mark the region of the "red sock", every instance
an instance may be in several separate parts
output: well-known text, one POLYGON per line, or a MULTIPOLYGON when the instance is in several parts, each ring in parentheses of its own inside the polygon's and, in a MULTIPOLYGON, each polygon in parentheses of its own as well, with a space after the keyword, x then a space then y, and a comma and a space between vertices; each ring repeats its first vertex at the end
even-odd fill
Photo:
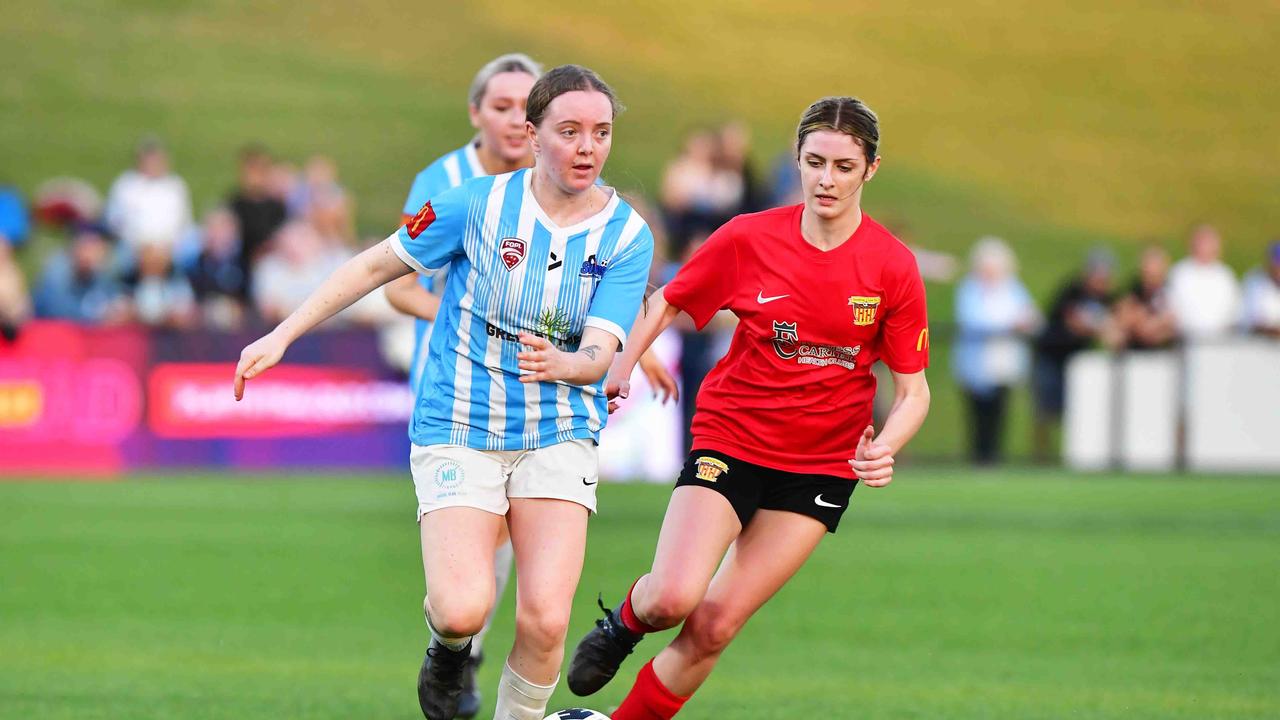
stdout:
POLYGON ((637 579, 630 588, 619 612, 621 623, 629 630, 634 633, 641 634, 657 632, 659 628, 655 628, 645 623, 638 618, 634 612, 631 599, 635 587, 639 580, 637 579))
POLYGON ((640 670, 635 684, 620 706, 611 715, 612 720, 669 720, 675 716, 689 698, 676 695, 663 685, 653 669, 652 660, 640 670))

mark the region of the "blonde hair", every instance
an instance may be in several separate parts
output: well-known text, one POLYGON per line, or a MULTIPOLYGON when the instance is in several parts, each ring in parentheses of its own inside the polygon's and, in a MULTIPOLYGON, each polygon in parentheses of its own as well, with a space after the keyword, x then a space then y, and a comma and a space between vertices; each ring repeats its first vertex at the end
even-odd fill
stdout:
POLYGON ((469 88, 468 100, 471 106, 479 107, 487 90, 488 82, 496 75, 508 72, 517 72, 531 75, 535 80, 541 76, 542 72, 541 65, 524 53, 509 53, 498 57, 485 64, 476 74, 469 88))

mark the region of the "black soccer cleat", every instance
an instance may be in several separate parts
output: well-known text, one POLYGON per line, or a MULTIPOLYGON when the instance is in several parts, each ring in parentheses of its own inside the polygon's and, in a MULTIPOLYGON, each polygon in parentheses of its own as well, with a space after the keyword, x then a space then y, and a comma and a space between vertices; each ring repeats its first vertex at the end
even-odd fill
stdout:
POLYGON ((420 706, 426 720, 454 720, 458 712, 460 699, 463 689, 464 671, 469 663, 471 647, 470 643, 462 650, 454 651, 432 639, 424 658, 418 678, 417 687, 420 706))
POLYGON ((468 659, 463 671, 462 691, 460 695, 456 717, 467 719, 475 717, 479 713, 482 703, 482 696, 476 684, 476 675, 480 665, 483 661, 483 654, 476 650, 468 659))
POLYGON ((624 626, 620 618, 621 604, 617 609, 610 611, 599 598, 598 603, 604 615, 578 644, 571 661, 567 679, 568 686, 575 695, 588 696, 600 690, 615 676, 623 661, 645 635, 632 632, 624 626))

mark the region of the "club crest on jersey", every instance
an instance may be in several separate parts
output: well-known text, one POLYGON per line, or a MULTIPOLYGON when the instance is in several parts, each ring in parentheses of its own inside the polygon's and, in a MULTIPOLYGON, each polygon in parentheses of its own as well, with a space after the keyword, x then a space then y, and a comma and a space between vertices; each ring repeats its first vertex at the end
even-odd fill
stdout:
POLYGON ((429 200, 405 225, 406 231, 411 239, 417 239, 422 232, 437 218, 429 200))
POLYGON ((602 278, 607 269, 608 261, 597 261, 597 256, 593 254, 581 264, 580 273, 580 277, 590 277, 598 280, 602 278))
POLYGON ((730 472, 727 464, 716 458, 707 456, 703 456, 696 459, 695 463, 696 469, 696 477, 700 480, 708 482, 716 482, 721 475, 730 472))
POLYGON ((772 325, 774 335, 771 341, 778 356, 786 361, 797 356, 796 345, 799 341, 797 323, 793 322, 789 323, 775 320, 772 325))
POLYGON ((882 298, 877 296, 851 296, 848 301, 848 304, 853 307, 854 325, 861 326, 871 325, 875 322, 877 310, 882 298))
POLYGON ((512 270, 521 263, 525 259, 527 244, 524 240, 512 237, 508 237, 501 240, 499 248, 500 256, 508 271, 512 270))

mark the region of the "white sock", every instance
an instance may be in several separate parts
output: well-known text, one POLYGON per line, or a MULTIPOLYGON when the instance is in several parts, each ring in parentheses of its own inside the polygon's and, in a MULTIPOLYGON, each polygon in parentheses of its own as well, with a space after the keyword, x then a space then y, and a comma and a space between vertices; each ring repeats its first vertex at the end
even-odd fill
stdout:
POLYGON ((495 588, 495 596, 493 605, 484 625, 478 634, 473 638, 472 655, 475 656, 481 652, 484 639, 491 627, 501 604, 506 586, 509 580, 513 564, 513 548, 509 539, 496 550, 494 558, 495 588))
POLYGON ((505 664, 499 687, 494 720, 543 720, 548 702, 559 680, 559 676, 548 686, 537 685, 526 680, 516 673, 509 664, 505 664))
POLYGON ((472 641, 472 636, 457 637, 444 635, 434 627, 431 621, 428 602, 424 598, 424 616, 430 632, 433 638, 448 649, 457 652, 466 648, 468 643, 472 641))

